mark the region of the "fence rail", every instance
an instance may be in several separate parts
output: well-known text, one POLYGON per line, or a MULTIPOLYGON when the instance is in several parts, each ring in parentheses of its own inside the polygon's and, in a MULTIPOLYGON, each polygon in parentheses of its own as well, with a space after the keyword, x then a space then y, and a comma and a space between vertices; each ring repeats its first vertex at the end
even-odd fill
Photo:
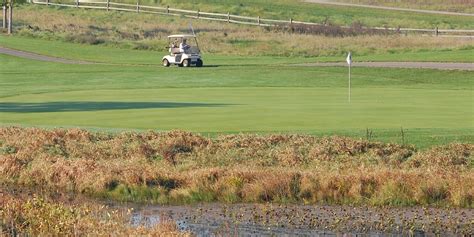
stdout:
MULTIPOLYGON (((50 0, 31 0, 31 3, 36 4, 56 6, 67 7, 71 7, 91 9, 98 9, 122 11, 177 16, 183 16, 189 18, 199 19, 249 25, 262 26, 269 27, 281 25, 288 25, 297 24, 313 26, 322 26, 322 24, 311 22, 297 21, 292 19, 286 20, 271 19, 261 18, 260 16, 254 17, 235 15, 228 13, 216 13, 188 10, 166 7, 141 5, 138 0, 136 4, 120 3, 112 2, 109 0, 103 1, 71 0, 66 3, 64 1, 58 2, 53 2, 50 0)), ((401 28, 373 27, 369 29, 395 31, 403 34, 412 33, 431 34, 429 35, 452 37, 467 37, 474 38, 474 30, 437 29, 437 27, 433 29, 401 28)), ((344 28, 349 28, 346 26, 341 26, 344 28)))

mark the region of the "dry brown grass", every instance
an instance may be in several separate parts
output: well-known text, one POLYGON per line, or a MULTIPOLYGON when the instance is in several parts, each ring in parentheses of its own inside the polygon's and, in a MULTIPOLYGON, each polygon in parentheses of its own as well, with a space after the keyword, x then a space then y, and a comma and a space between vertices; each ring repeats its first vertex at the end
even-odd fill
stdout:
POLYGON ((471 152, 474 150, 474 144, 451 144, 449 145, 440 147, 436 147, 426 152, 417 154, 409 160, 409 165, 416 167, 424 166, 425 167, 431 167, 436 166, 440 167, 461 166, 474 166, 471 152))
POLYGON ((211 139, 195 134, 178 131, 163 133, 150 132, 142 133, 100 134, 78 129, 67 129, 46 130, 35 128, 24 128, 11 127, 0 129, 0 181, 11 184, 82 193, 121 200, 158 202, 163 203, 183 203, 207 201, 238 202, 289 202, 388 205, 426 205, 474 207, 474 146, 470 144, 453 144, 419 152, 414 147, 358 140, 342 137, 327 137, 321 138, 304 135, 226 135, 211 139))

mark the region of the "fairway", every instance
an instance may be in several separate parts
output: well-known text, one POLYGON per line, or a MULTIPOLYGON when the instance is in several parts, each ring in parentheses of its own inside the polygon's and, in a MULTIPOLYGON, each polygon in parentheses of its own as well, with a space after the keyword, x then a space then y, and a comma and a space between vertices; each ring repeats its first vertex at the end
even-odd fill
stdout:
MULTIPOLYGON (((400 128, 406 129, 408 141, 423 147, 450 141, 464 141, 472 139, 474 114, 473 109, 472 72, 404 69, 354 68, 353 79, 352 104, 347 101, 347 68, 339 67, 320 68, 295 66, 269 57, 260 59, 253 64, 236 64, 244 58, 236 56, 208 56, 206 63, 214 66, 200 69, 190 68, 163 68, 156 65, 71 65, 37 61, 1 55, 0 117, 2 125, 14 125, 53 127, 80 127, 113 130, 135 129, 144 130, 150 129, 161 130, 181 129, 208 134, 250 132, 277 133, 303 133, 327 135, 336 134, 364 137, 367 129, 374 130, 376 139, 385 141, 400 142, 400 128)), ((141 52, 135 51, 129 60, 139 61, 141 52)), ((113 53, 127 55, 128 50, 113 49, 113 53)), ((64 51, 69 44, 60 44, 56 51, 64 51)), ((152 57, 149 53, 143 51, 144 57, 152 57)), ((101 53, 106 52, 108 48, 99 48, 101 53)))

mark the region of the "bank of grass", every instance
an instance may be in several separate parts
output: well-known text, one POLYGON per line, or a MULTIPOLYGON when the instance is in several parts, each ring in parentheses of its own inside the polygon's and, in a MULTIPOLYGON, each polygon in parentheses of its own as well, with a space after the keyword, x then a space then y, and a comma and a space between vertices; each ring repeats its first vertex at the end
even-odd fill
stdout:
MULTIPOLYGON (((143 4, 155 4, 163 6, 169 5, 172 7, 212 12, 229 13, 256 17, 259 16, 266 18, 281 19, 289 20, 291 18, 303 21, 307 21, 320 23, 328 21, 341 25, 350 25, 355 22, 360 22, 366 25, 373 26, 379 26, 418 28, 433 28, 437 26, 441 28, 460 28, 469 29, 473 22, 472 17, 461 16, 450 16, 396 11, 336 6, 307 3, 303 1, 287 0, 246 0, 242 1, 228 0, 162 0, 158 2, 151 0, 144 0, 143 4)), ((132 0, 117 0, 120 2, 137 3, 132 0)), ((437 5, 443 5, 438 2, 437 5)))
POLYGON ((81 193, 91 196, 124 201, 175 204, 206 202, 234 203, 239 202, 256 202, 398 206, 424 205, 428 206, 473 208, 474 202, 474 146, 470 144, 451 144, 437 147, 424 151, 418 151, 414 146, 380 143, 335 136, 329 137, 316 137, 304 135, 225 135, 212 139, 188 132, 176 131, 162 133, 150 132, 137 133, 127 132, 118 134, 96 133, 78 129, 67 129, 45 130, 41 129, 8 127, 0 129, 0 158, 0 180, 5 184, 81 193))
POLYGON ((413 0, 331 0, 337 2, 349 3, 371 5, 380 6, 397 7, 413 9, 429 10, 446 11, 466 13, 474 13, 474 3, 469 0, 431 0, 427 1, 413 0))
POLYGON ((9 194, 7 190, 1 190, 0 199, 0 235, 5 236, 115 236, 190 236, 190 233, 180 232, 174 222, 170 222, 164 221, 152 227, 138 226, 131 226, 130 221, 130 212, 126 210, 121 211, 112 209, 100 204, 94 204, 90 202, 79 204, 66 204, 62 202, 44 198, 37 196, 15 195, 9 194))
MULTIPOLYGON (((364 56, 364 60, 383 60, 385 54, 391 59, 425 61, 429 60, 442 61, 472 61, 472 40, 464 38, 450 38, 415 35, 403 36, 391 35, 363 35, 348 37, 331 37, 322 35, 300 34, 293 34, 272 29, 250 26, 245 26, 216 22, 193 20, 193 25, 199 37, 200 45, 204 53, 211 54, 253 56, 278 56, 298 58, 319 57, 321 61, 333 61, 351 51, 358 56, 364 56)), ((189 20, 177 17, 169 17, 125 12, 112 12, 89 10, 23 5, 17 8, 17 24, 15 25, 16 35, 37 38, 45 40, 41 45, 33 42, 31 48, 48 52, 48 48, 55 48, 46 42, 52 40, 75 43, 101 45, 130 49, 163 52, 167 44, 167 35, 179 33, 189 33, 189 20)), ((16 37, 10 40, 3 39, 5 46, 21 44, 16 37)), ((23 44, 29 44, 23 39, 23 44)))

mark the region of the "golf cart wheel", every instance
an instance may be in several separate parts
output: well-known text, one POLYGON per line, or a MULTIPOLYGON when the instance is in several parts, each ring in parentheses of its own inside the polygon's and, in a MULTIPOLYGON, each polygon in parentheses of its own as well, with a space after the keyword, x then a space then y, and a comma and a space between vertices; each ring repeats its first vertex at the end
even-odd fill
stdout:
POLYGON ((180 67, 184 67, 183 66, 182 62, 181 64, 177 64, 179 68, 180 67))
POLYGON ((183 63, 182 63, 184 67, 189 67, 190 66, 190 62, 189 59, 187 59, 183 60, 183 63))
POLYGON ((202 67, 203 65, 203 61, 199 59, 196 64, 197 67, 202 67))
POLYGON ((169 61, 166 59, 165 58, 162 62, 163 66, 165 67, 169 67, 170 65, 169 61))

